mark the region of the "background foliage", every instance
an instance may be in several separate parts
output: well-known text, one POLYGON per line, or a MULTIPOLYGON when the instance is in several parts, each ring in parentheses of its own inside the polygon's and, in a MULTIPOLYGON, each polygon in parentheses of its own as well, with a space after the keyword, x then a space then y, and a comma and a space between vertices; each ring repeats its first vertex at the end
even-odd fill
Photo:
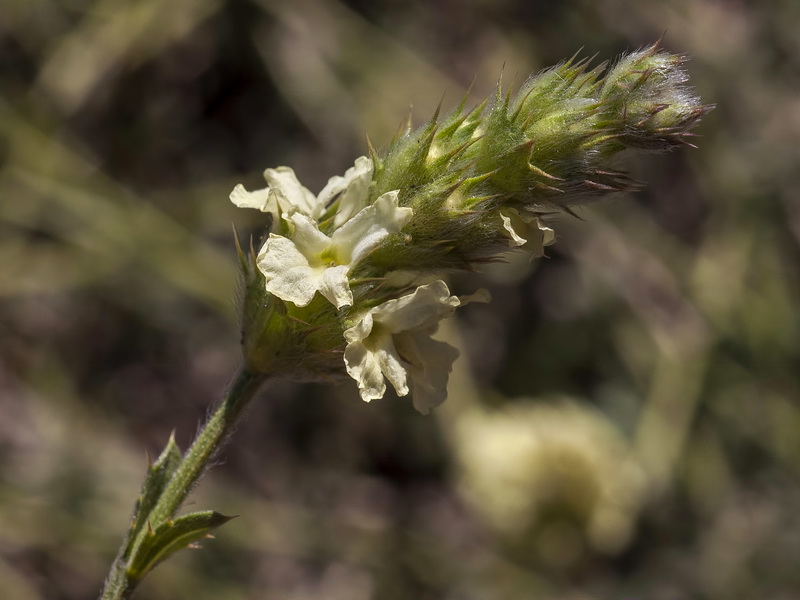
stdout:
POLYGON ((798 144, 800 129, 800 4, 791 0, 553 1, 179 0, 0 0, 0 577, 2 598, 63 600, 94 597, 120 540, 145 466, 144 450, 155 456, 174 427, 184 449, 206 409, 224 388, 238 361, 232 221, 246 235, 263 227, 263 215, 234 209, 226 198, 236 182, 260 188, 262 168, 290 164, 314 192, 365 152, 364 132, 383 147, 410 103, 416 124, 429 117, 446 89, 445 106, 453 105, 474 78, 474 99, 489 93, 501 71, 507 86, 584 48, 602 60, 652 42, 666 30, 665 48, 690 55, 689 71, 705 102, 719 104, 701 126, 700 149, 638 159, 629 165, 646 190, 557 219, 558 244, 531 266, 522 255, 452 284, 462 294, 489 282, 495 301, 466 308, 445 334, 462 348, 448 403, 431 417, 418 416, 407 401, 392 398, 366 405, 353 386, 273 384, 250 414, 221 465, 197 488, 194 506, 240 515, 200 551, 184 552, 153 573, 140 595, 154 600, 248 598, 355 600, 594 598, 790 598, 800 584, 800 382, 798 144))

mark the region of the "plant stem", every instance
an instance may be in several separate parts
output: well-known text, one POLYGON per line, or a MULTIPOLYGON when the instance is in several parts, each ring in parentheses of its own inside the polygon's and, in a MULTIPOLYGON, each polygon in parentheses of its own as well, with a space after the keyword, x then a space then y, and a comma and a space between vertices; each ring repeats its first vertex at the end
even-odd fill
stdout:
POLYGON ((264 377, 241 369, 237 374, 227 395, 199 432, 151 514, 151 521, 154 526, 172 517, 197 481, 217 454, 225 445, 243 410, 254 396, 264 377))
MULTIPOLYGON (((183 457, 180 464, 164 490, 148 518, 149 524, 154 527, 172 518, 181 505, 192 488, 227 442, 239 418, 258 390, 265 377, 240 368, 226 395, 198 433, 194 441, 183 457)), ((144 528, 130 547, 130 552, 125 552, 127 539, 123 541, 123 545, 109 572, 100 600, 128 600, 140 581, 131 579, 125 571, 130 558, 134 556, 148 528, 144 528)))

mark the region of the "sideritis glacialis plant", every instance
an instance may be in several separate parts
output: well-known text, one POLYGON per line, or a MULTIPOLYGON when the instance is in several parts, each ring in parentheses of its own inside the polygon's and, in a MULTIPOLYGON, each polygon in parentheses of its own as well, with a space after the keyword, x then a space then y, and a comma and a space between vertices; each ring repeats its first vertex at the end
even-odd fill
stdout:
POLYGON ((512 248, 520 248, 536 258, 556 239, 547 218, 579 204, 636 187, 626 174, 612 166, 624 150, 663 151, 690 144, 691 130, 710 109, 688 87, 682 59, 654 45, 623 57, 603 75, 605 64, 590 69, 587 61, 570 60, 531 77, 514 96, 501 90, 475 108, 465 110, 466 99, 446 117, 435 116, 415 132, 405 123, 382 154, 369 145, 369 156, 359 157, 345 175, 333 177, 317 196, 302 185, 289 167, 265 170, 266 188, 250 192, 238 185, 229 197, 236 206, 261 210, 268 215, 264 239, 247 254, 237 245, 243 280, 241 308, 243 364, 227 394, 184 455, 172 440, 149 468, 127 534, 109 574, 101 599, 127 599, 149 570, 177 550, 194 544, 229 519, 212 510, 175 516, 188 493, 227 440, 232 427, 263 381, 271 377, 290 377, 302 380, 352 378, 365 402, 384 396, 388 380, 399 396, 411 395, 415 408, 424 413, 445 401, 448 376, 458 351, 433 337, 440 322, 469 300, 487 300, 485 292, 466 297, 453 296, 442 278, 448 273, 474 269, 512 248))

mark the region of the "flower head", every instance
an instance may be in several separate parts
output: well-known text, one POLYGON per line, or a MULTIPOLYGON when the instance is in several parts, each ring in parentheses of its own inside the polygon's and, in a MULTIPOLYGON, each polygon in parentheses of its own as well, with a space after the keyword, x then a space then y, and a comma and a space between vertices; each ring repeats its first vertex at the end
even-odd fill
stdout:
POLYGON ((289 167, 265 170, 268 188, 251 192, 238 185, 230 197, 235 204, 273 213, 273 229, 253 261, 240 254, 244 278, 242 327, 245 362, 254 371, 314 378, 348 374, 357 382, 364 401, 384 396, 387 378, 399 395, 413 394, 415 406, 424 412, 444 401, 449 372, 457 354, 452 347, 431 338, 441 320, 466 301, 451 295, 441 278, 446 272, 473 271, 512 247, 526 250, 536 259, 556 237, 544 220, 600 197, 636 188, 635 183, 615 165, 625 149, 664 150, 687 144, 692 130, 708 110, 688 88, 681 59, 652 46, 625 57, 603 75, 603 67, 589 68, 588 62, 571 60, 529 78, 516 95, 503 93, 499 86, 494 97, 465 112, 465 101, 447 116, 437 114, 417 131, 404 126, 380 155, 371 147, 369 157, 359 157, 343 176, 332 177, 317 196, 301 185, 289 167))

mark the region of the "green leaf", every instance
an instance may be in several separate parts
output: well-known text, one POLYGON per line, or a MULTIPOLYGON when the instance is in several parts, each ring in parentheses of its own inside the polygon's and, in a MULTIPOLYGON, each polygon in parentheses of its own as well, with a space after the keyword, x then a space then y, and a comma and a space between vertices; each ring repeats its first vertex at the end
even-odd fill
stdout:
POLYGON ((172 433, 165 448, 155 462, 149 465, 148 470, 135 506, 130 529, 127 540, 126 547, 123 557, 127 558, 137 538, 144 527, 148 524, 150 514, 157 503, 163 491, 182 460, 182 456, 172 433))
POLYGON ((214 511, 203 511, 182 516, 174 520, 170 520, 157 526, 155 530, 148 529, 137 548, 135 556, 131 557, 126 573, 129 579, 135 581, 142 578, 159 563, 179 550, 191 546, 201 539, 211 537, 210 532, 234 518, 230 516, 225 516, 214 511))

